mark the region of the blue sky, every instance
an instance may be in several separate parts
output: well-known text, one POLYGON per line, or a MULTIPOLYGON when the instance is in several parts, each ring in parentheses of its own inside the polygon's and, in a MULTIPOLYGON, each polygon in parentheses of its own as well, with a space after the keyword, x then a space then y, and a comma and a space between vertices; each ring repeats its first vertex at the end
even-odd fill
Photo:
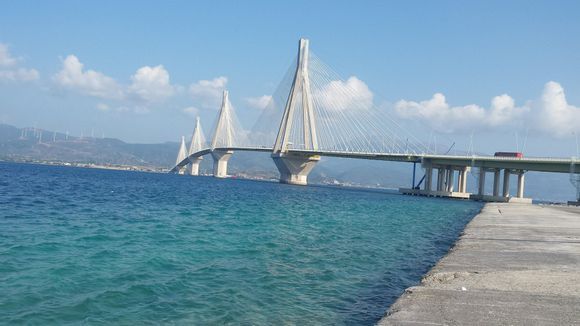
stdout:
POLYGON ((194 128, 194 115, 200 115, 207 133, 217 113, 214 97, 222 87, 227 87, 242 124, 249 129, 260 113, 259 97, 272 94, 295 56, 299 37, 309 37, 313 51, 344 78, 355 76, 373 92, 375 101, 387 102, 397 119, 411 123, 421 122, 425 129, 457 142, 465 148, 472 132, 477 151, 514 150, 516 130, 520 140, 528 133, 527 149, 534 155, 575 155, 575 135, 580 129, 580 2, 576 1, 277 1, 122 1, 45 1, 13 1, 4 4, 0 19, 0 121, 20 126, 34 126, 54 130, 102 134, 134 142, 174 141, 194 128), (490 112, 498 108, 499 116, 490 112))

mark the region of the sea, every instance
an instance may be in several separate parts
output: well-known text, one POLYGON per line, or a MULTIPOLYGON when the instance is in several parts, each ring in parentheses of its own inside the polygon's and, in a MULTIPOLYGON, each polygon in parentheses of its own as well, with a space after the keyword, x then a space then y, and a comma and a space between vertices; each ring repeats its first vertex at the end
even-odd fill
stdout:
POLYGON ((190 325, 371 325, 377 322, 405 288, 419 283, 421 278, 451 247, 468 222, 480 211, 482 205, 476 202, 402 196, 394 192, 319 186, 294 186, 268 182, 27 164, 0 163, 0 324, 60 325, 75 324, 112 324, 131 325, 154 324, 190 325))

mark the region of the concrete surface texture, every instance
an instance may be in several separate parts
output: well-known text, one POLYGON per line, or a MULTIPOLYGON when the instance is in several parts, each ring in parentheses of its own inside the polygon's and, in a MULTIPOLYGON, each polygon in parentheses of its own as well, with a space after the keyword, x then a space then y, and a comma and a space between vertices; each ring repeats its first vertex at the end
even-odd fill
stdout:
POLYGON ((471 221, 454 247, 423 279, 420 285, 408 289, 391 307, 379 325, 580 325, 580 207, 492 203, 486 205, 480 214, 471 221))

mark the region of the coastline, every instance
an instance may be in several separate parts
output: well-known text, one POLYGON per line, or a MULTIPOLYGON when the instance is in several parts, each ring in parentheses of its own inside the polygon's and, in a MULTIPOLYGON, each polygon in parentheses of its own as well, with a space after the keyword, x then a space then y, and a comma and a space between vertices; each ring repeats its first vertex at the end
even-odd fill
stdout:
POLYGON ((0 158, 0 163, 17 164, 29 164, 36 165, 57 166, 79 168, 100 169, 105 170, 128 171, 132 171, 154 173, 167 173, 169 170, 166 168, 152 166, 130 165, 123 164, 103 163, 69 162, 60 161, 38 160, 7 160, 0 158))
POLYGON ((493 203, 488 203, 467 225, 461 236, 447 254, 424 276, 419 285, 409 288, 393 303, 378 325, 423 324, 508 324, 525 325, 542 323, 558 325, 580 323, 580 265, 580 208, 575 207, 493 203))

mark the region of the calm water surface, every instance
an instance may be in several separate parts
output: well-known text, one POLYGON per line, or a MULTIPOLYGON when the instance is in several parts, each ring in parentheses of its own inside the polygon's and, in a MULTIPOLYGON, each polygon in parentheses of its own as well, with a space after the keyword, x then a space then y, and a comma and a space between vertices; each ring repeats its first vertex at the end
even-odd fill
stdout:
POLYGON ((299 187, 272 183, 144 173, 0 163, 0 323, 59 324, 95 323, 136 324, 144 323, 261 325, 282 324, 330 324, 367 325, 377 322, 388 307, 405 288, 418 282, 423 274, 447 251, 466 224, 482 208, 478 203, 408 197, 393 194, 321 187, 299 187))

